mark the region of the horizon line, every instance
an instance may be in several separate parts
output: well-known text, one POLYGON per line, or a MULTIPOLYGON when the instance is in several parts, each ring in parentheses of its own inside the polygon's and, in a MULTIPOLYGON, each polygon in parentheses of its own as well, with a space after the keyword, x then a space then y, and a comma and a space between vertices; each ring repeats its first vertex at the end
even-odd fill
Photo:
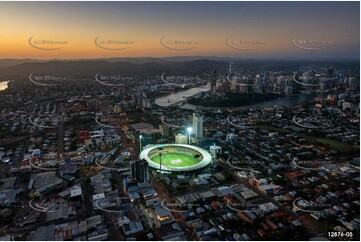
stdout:
MULTIPOLYGON (((246 57, 234 57, 220 56, 212 55, 214 56, 191 55, 184 56, 164 56, 160 57, 144 56, 136 56, 130 57, 132 56, 119 57, 113 56, 115 57, 95 57, 83 58, 79 57, 69 58, 30 58, 32 57, 16 58, 8 57, 0 58, 0 60, 28 60, 51 61, 58 61, 56 60, 63 61, 61 60, 67 61, 96 60, 119 59, 164 59, 164 60, 172 58, 199 58, 199 60, 204 59, 218 58, 221 59, 245 60, 256 60, 260 61, 265 60, 274 60, 285 61, 289 60, 294 61, 355 61, 360 62, 360 58, 335 57, 313 57, 309 58, 301 57, 252 57, 254 58, 246 57)), ((171 59, 166 61, 172 61, 171 59)))

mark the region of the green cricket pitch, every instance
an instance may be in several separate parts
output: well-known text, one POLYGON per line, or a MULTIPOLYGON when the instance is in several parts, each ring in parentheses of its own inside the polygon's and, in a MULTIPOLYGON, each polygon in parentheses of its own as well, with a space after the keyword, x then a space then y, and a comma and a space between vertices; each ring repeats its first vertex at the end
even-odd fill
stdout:
MULTIPOLYGON (((187 154, 175 153, 165 153, 163 154, 162 155, 162 165, 170 167, 185 167, 194 165, 200 162, 193 156, 187 154), (179 160, 182 162, 173 162, 171 161, 176 161, 179 160)), ((157 155, 150 159, 153 161, 159 164, 160 162, 160 157, 161 156, 157 155)))

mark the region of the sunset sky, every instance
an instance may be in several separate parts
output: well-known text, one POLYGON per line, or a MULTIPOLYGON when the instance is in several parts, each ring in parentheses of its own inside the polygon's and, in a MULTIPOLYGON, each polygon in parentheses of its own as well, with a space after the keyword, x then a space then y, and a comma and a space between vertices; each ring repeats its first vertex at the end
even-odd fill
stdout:
MULTIPOLYGON (((35 58, 40 59, 59 58, 63 59, 80 58, 189 56, 193 55, 253 58, 311 58, 315 57, 328 58, 359 59, 360 34, 359 29, 360 7, 358 2, 131 2, 0 2, 0 58, 35 58), (33 47, 28 43, 31 37, 35 40, 43 40, 66 41, 60 50, 41 50, 33 47), (126 50, 109 50, 101 48, 94 43, 97 36, 101 40, 131 41, 126 50), (249 40, 262 42, 256 50, 242 50, 230 47, 226 42, 227 38, 234 40, 249 40), (293 39, 327 41, 319 49, 312 51, 298 48, 292 43, 293 39), (165 40, 178 40, 196 42, 191 49, 179 50, 164 47, 161 43, 162 36, 165 40)), ((58 45, 38 44, 43 48, 59 47, 58 45)))

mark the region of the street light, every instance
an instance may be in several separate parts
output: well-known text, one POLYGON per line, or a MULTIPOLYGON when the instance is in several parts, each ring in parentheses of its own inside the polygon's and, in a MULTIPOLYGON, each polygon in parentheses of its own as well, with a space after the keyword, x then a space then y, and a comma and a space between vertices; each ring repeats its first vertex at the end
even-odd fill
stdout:
POLYGON ((193 127, 189 127, 187 128, 188 134, 188 143, 190 146, 191 141, 190 143, 190 136, 193 129, 191 128, 193 127))
POLYGON ((142 142, 141 144, 142 136, 143 135, 139 135, 140 149, 140 153, 142 149, 142 142))

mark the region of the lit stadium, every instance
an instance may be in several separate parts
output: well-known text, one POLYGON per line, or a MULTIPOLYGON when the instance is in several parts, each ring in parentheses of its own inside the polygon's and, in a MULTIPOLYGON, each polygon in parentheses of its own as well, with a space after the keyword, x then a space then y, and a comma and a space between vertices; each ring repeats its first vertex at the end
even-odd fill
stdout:
POLYGON ((150 145, 145 147, 140 154, 140 159, 145 159, 148 163, 150 167, 160 170, 165 171, 171 172, 184 171, 191 171, 196 170, 202 168, 206 166, 210 163, 212 159, 211 154, 207 151, 201 148, 195 146, 182 144, 163 144, 161 145, 150 145))

